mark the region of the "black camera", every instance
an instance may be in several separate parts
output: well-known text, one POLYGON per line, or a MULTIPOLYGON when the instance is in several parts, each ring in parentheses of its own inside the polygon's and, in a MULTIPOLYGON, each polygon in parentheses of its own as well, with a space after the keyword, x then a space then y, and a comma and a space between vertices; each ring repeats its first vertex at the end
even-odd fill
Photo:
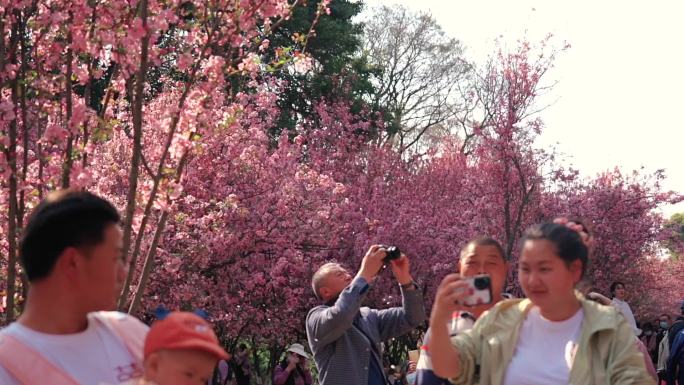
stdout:
POLYGON ((386 263, 392 260, 395 260, 400 258, 401 256, 401 252, 398 247, 394 246, 383 246, 386 252, 386 257, 382 260, 386 263))
POLYGON ((484 290, 490 287, 491 285, 491 280, 489 276, 480 276, 475 278, 473 284, 476 290, 484 290))

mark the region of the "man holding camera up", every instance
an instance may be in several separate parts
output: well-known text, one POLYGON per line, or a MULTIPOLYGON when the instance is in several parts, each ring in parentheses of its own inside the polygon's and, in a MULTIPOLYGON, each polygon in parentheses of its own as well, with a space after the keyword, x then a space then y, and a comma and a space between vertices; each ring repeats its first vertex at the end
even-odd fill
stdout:
MULTIPOLYGON (((472 328, 477 318, 503 299, 502 293, 506 281, 508 266, 503 248, 495 239, 487 237, 480 237, 472 240, 465 245, 461 251, 457 265, 457 269, 463 281, 472 279, 475 286, 475 277, 485 275, 489 278, 491 293, 491 301, 485 301, 481 304, 469 307, 467 312, 454 312, 450 321, 450 337, 472 328)), ((417 364, 416 385, 449 385, 448 379, 438 377, 432 370, 432 361, 429 350, 430 330, 428 329, 421 347, 420 357, 417 364)))
POLYGON ((382 369, 381 342, 405 334, 423 322, 426 318, 422 295, 410 275, 409 260, 396 249, 372 245, 364 257, 359 270, 355 277, 337 263, 328 263, 321 266, 312 278, 312 286, 315 294, 324 304, 313 308, 309 313, 306 320, 307 337, 319 372, 320 385, 354 384, 383 385, 388 384, 382 369), (360 306, 373 280, 385 263, 389 264, 400 286, 402 295, 402 307, 380 310, 360 306))

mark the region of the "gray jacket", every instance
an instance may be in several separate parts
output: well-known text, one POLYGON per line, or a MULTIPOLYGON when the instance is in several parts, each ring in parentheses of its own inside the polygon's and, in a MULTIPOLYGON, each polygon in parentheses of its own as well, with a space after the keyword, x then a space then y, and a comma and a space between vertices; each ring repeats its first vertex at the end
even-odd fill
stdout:
MULTIPOLYGON (((306 321, 307 338, 319 372, 320 385, 368 385, 369 366, 371 357, 381 360, 373 351, 381 353, 381 342, 407 333, 426 319, 422 295, 419 289, 404 291, 402 288, 402 307, 378 310, 360 306, 370 286, 363 278, 357 277, 341 293, 333 306, 323 305, 315 307, 308 313, 306 321), (374 349, 369 343, 375 344, 374 349), (363 329, 364 334, 359 329, 363 329)), ((380 360, 379 367, 383 367, 380 360)))

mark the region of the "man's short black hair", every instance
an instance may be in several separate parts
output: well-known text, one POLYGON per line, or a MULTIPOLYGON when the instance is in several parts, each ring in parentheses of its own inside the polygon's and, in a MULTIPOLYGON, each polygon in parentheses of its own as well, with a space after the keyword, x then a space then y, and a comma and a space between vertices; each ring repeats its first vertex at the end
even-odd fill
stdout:
POLYGON ((96 245, 104 241, 104 231, 108 225, 120 223, 120 216, 114 206, 106 200, 86 191, 68 190, 60 190, 52 193, 35 208, 30 216, 19 245, 20 261, 29 281, 33 282, 46 277, 50 274, 58 258, 67 247, 87 247, 96 245))
POLYGON ((470 246, 491 246, 495 248, 502 259, 504 263, 507 262, 506 255, 500 243, 493 238, 489 237, 480 237, 473 239, 466 244, 461 250, 459 258, 465 258, 465 253, 469 251, 470 246))

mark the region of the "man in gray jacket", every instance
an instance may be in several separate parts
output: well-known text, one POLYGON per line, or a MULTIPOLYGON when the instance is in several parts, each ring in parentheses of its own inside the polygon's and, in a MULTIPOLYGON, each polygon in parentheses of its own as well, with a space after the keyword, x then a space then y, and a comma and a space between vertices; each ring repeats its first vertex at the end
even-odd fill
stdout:
POLYGON ((312 286, 316 296, 325 304, 313 308, 309 313, 306 320, 307 337, 319 372, 320 385, 386 385, 387 381, 383 372, 381 342, 397 337, 408 332, 426 319, 422 295, 411 277, 408 258, 404 255, 389 263, 401 289, 402 299, 402 307, 380 310, 360 306, 373 280, 383 266, 386 253, 384 246, 372 245, 364 257, 361 266, 355 277, 337 263, 326 263, 312 277, 312 286))

